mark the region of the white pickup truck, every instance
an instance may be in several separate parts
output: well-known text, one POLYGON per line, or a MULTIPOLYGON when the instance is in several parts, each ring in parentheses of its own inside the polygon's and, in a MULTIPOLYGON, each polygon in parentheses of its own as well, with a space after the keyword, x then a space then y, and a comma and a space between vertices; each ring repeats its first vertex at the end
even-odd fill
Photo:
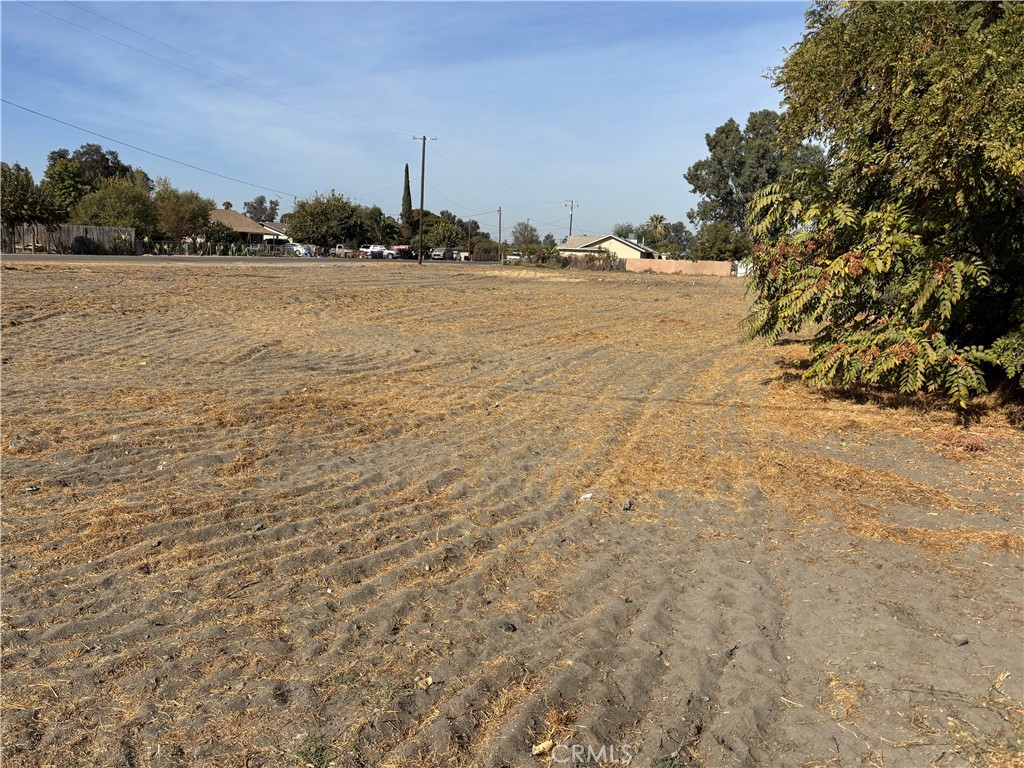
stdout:
POLYGON ((362 245, 359 250, 359 258, 384 259, 393 259, 397 257, 397 253, 383 245, 362 245))

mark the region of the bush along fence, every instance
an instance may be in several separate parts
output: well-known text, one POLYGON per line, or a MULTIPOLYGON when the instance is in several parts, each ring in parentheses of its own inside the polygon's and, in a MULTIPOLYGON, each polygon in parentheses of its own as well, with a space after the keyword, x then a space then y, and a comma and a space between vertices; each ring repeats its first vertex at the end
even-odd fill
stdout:
POLYGON ((596 254, 570 255, 558 257, 560 267, 567 269, 573 269, 593 271, 622 271, 626 269, 625 260, 617 257, 610 253, 596 254))
POLYGON ((282 253, 279 247, 256 244, 251 245, 240 242, 212 242, 204 241, 197 243, 186 241, 173 241, 159 240, 155 241, 147 239, 140 242, 141 253, 160 256, 175 255, 224 256, 230 257, 284 255, 294 255, 290 252, 282 253))

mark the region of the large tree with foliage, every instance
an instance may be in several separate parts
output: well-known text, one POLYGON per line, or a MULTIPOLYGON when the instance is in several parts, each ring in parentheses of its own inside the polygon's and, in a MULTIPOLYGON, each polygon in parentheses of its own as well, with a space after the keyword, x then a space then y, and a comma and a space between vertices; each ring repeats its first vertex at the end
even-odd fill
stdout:
POLYGON ((38 190, 30 170, 16 163, 12 166, 5 162, 0 165, 0 214, 6 234, 11 237, 15 228, 33 222, 36 216, 36 201, 38 190))
POLYGON ((374 243, 387 245, 392 244, 401 236, 400 225, 391 217, 386 215, 379 206, 374 206, 363 209, 363 218, 368 236, 374 243))
POLYGON ((447 218, 439 218, 426 235, 426 241, 429 246, 435 248, 441 247, 446 248, 454 247, 465 241, 465 234, 463 229, 454 222, 447 218))
POLYGON ((690 256, 695 260, 720 261, 738 261, 747 258, 751 252, 751 242, 747 235, 741 231, 737 231, 728 221, 723 220, 703 225, 692 239, 690 249, 690 256))
POLYGON ((519 222, 513 227, 511 236, 513 245, 518 246, 522 246, 532 244, 539 244, 541 241, 537 228, 525 221, 519 222))
POLYGON ((57 158, 48 165, 41 183, 48 191, 54 201, 62 210, 71 211, 84 196, 96 190, 102 181, 91 176, 80 162, 69 158, 57 158))
POLYGON ((210 226, 210 213, 216 205, 212 198, 204 198, 193 190, 183 191, 176 189, 165 179, 158 179, 157 190, 154 196, 154 202, 156 210, 158 231, 170 239, 180 241, 188 239, 194 242, 207 233, 210 226))
POLYGON ((48 163, 41 184, 60 211, 70 212, 86 195, 99 189, 108 178, 133 178, 136 182, 152 191, 154 185, 145 172, 121 161, 117 152, 113 150, 104 150, 99 144, 86 143, 72 153, 66 147, 48 153, 48 163))
POLYGON ((840 4, 823 1, 807 12, 807 33, 773 74, 788 107, 781 127, 789 141, 819 140, 829 148, 824 173, 791 173, 761 193, 751 206, 752 231, 758 239, 750 283, 757 297, 746 323, 749 335, 773 340, 810 322, 817 327, 807 378, 819 385, 876 385, 908 392, 937 389, 959 404, 986 389, 986 373, 993 364, 1017 380, 1024 365, 1024 138, 1024 5, 985 3, 840 4))
POLYGON ((102 181, 110 178, 131 176, 134 170, 132 166, 121 161, 117 152, 113 150, 104 150, 100 145, 92 143, 86 143, 72 153, 64 148, 52 151, 48 155, 48 168, 62 161, 70 160, 80 165, 86 175, 93 183, 93 187, 97 188, 102 181))
POLYGON ((771 109, 750 113, 743 129, 731 118, 705 137, 710 156, 695 162, 684 174, 693 191, 701 196, 701 201, 686 215, 698 230, 697 241, 705 245, 720 244, 725 248, 721 251, 711 251, 704 247, 699 258, 720 260, 749 257, 749 246, 744 250, 747 207, 753 195, 764 186, 778 181, 781 176, 797 167, 820 167, 822 160, 821 149, 798 141, 785 141, 779 131, 780 116, 771 109), (735 236, 726 238, 722 222, 727 222, 735 236), (700 229, 713 226, 715 231, 701 234, 700 229))
POLYGON ((0 213, 5 239, 9 246, 13 246, 13 239, 16 227, 27 225, 42 225, 49 229, 53 229, 67 219, 66 213, 57 205, 49 191, 43 186, 35 183, 30 170, 17 164, 10 166, 5 162, 0 165, 0 213))
POLYGON ((280 204, 278 200, 269 200, 263 195, 258 195, 252 200, 243 203, 245 214, 248 218, 258 222, 274 222, 277 216, 280 204))
POLYGON ((293 241, 307 243, 327 248, 340 243, 355 244, 364 239, 367 233, 362 210, 359 206, 333 191, 329 194, 315 194, 310 200, 298 200, 288 222, 288 234, 293 241))
POLYGON ((405 164, 404 175, 404 181, 402 203, 400 218, 400 222, 402 229, 402 235, 408 243, 412 235, 413 209, 410 183, 409 168, 408 164, 405 164))
POLYGON ((71 212, 71 222, 75 224, 135 228, 137 238, 145 237, 155 233, 157 218, 156 206, 148 187, 129 177, 112 177, 105 180, 97 191, 86 194, 71 212))

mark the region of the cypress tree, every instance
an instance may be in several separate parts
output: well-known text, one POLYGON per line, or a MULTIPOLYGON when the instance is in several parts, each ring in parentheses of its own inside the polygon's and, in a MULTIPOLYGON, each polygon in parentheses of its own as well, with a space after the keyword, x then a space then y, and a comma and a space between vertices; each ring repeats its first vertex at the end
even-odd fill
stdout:
POLYGON ((402 225, 411 226, 413 217, 413 210, 410 186, 409 169, 408 163, 405 167, 404 187, 401 214, 402 225))

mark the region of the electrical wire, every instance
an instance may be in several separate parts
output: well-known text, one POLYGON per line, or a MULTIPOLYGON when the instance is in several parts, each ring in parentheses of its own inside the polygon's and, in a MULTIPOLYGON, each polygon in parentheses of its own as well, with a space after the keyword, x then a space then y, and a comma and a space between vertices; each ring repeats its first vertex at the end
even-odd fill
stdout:
MULTIPOLYGON (((259 81, 176 47, 69 0, 65 0, 66 4, 172 50, 259 86, 326 111, 345 116, 341 119, 295 106, 193 69, 128 44, 24 2, 19 3, 25 7, 130 50, 213 82, 283 107, 355 127, 408 135, 410 131, 363 118, 326 106, 259 81)), ((525 193, 503 182, 479 166, 446 141, 439 139, 440 143, 471 166, 495 182, 498 186, 464 167, 442 153, 435 150, 434 154, 469 176, 504 193, 509 193, 530 201, 554 205, 563 201, 545 200, 525 193)), ((134 146, 13 103, 7 103, 46 118, 184 166, 261 189, 282 193, 264 186, 242 181, 134 146)), ((447 197, 430 184, 433 191, 456 207, 468 208, 447 197)), ((357 196, 357 198, 396 187, 396 184, 357 196)))
POLYGON ((296 199, 300 196, 279 190, 263 185, 242 180, 188 163, 170 157, 85 128, 20 105, 1 97, 0 102, 52 121, 121 145, 177 164, 195 170, 211 175, 248 186, 296 199))
POLYGON ((461 153, 454 147, 442 139, 438 139, 439 143, 443 144, 453 152, 482 173, 490 177, 509 191, 526 199, 530 199, 536 202, 548 204, 558 204, 564 201, 553 201, 540 199, 522 192, 506 184, 490 174, 471 160, 461 153))

